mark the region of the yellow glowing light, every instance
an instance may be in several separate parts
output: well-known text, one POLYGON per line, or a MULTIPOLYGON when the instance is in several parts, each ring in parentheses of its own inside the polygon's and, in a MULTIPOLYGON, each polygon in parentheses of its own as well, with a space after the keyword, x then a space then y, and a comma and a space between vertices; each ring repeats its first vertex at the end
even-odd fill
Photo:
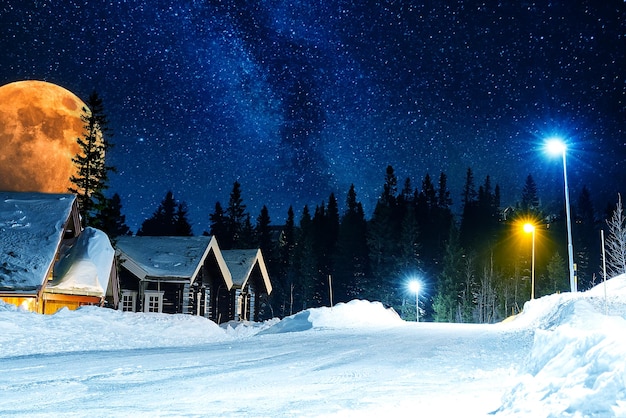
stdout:
POLYGON ((530 233, 534 231, 535 230, 535 226, 533 224, 529 223, 525 223, 523 226, 524 231, 528 233, 530 233))
POLYGON ((26 311, 34 312, 36 311, 35 306, 35 299, 33 298, 27 298, 29 299, 25 299, 20 303, 19 308, 26 311))

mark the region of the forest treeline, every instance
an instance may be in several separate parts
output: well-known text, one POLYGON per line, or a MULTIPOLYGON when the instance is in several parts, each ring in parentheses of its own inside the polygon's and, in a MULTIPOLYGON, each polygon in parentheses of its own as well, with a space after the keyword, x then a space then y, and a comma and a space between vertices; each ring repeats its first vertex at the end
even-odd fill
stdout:
MULTIPOLYGON (((486 323, 498 321, 519 311, 531 296, 531 234, 524 233, 522 226, 527 222, 535 224, 535 296, 569 290, 565 212, 549 213, 542 207, 535 182, 529 173, 522 190, 520 202, 504 207, 501 202, 499 185, 492 186, 489 175, 477 186, 471 168, 467 170, 464 186, 460 195, 461 215, 455 216, 451 210, 452 200, 445 173, 441 173, 435 182, 427 173, 416 188, 408 177, 400 186, 393 167, 389 166, 386 170, 381 192, 371 218, 367 219, 352 185, 347 193, 342 214, 334 193, 314 208, 305 206, 297 217, 291 206, 284 225, 274 226, 265 205, 254 219, 245 206, 240 183, 235 181, 226 207, 218 201, 208 217, 208 227, 204 234, 215 236, 221 249, 244 248, 260 248, 265 259, 274 290, 264 303, 263 315, 268 318, 287 316, 304 309, 357 299, 378 301, 392 307, 408 320, 416 319, 415 295, 408 290, 408 280, 417 279, 423 284, 420 294, 420 318, 433 321, 486 323)), ((616 207, 607 207, 604 216, 595 214, 588 188, 584 187, 577 199, 572 199, 573 238, 579 290, 586 290, 600 280, 601 250, 599 229, 605 227, 616 207)), ((152 216, 143 222, 136 235, 193 235, 185 203, 176 200, 170 190, 152 216)), ((113 237, 129 233, 122 214, 119 196, 115 195, 109 201, 107 216, 100 216, 99 226, 113 237)))
MULTIPOLYGON (((267 207, 253 220, 245 205, 240 184, 235 182, 226 208, 217 201, 204 234, 215 236, 221 249, 261 248, 274 290, 263 302, 261 317, 283 317, 307 308, 325 306, 358 298, 381 302, 399 312, 404 319, 424 318, 436 321, 490 323, 519 312, 531 295, 532 269, 535 279, 534 294, 538 296, 569 290, 567 258, 567 226, 563 209, 554 213, 542 207, 534 180, 529 173, 522 190, 520 201, 508 206, 502 205, 499 185, 493 186, 488 175, 477 189, 472 170, 468 168, 461 196, 462 213, 456 217, 451 210, 452 201, 445 172, 435 181, 427 173, 416 188, 409 177, 399 186, 393 167, 388 165, 373 215, 367 220, 353 186, 346 192, 345 209, 341 214, 335 193, 314 208, 304 207, 298 219, 290 206, 285 225, 273 226, 267 207), (419 313, 408 287, 409 280, 419 280, 421 284, 419 313), (521 227, 526 223, 534 224, 532 239, 521 227)), ((78 169, 69 192, 76 194, 83 224, 102 229, 114 241, 117 236, 129 234, 119 195, 106 198, 104 192, 108 187, 108 172, 116 170, 105 163, 105 152, 112 147, 108 122, 100 97, 94 90, 82 111, 84 135, 76 140, 81 150, 72 160, 78 169)), ((584 187, 571 205, 573 246, 578 289, 584 291, 602 279, 600 264, 604 260, 610 277, 626 272, 626 222, 620 195, 615 205, 608 205, 603 217, 595 214, 588 188, 584 187), (600 229, 607 228, 606 260, 601 259, 600 229)), ((178 202, 169 190, 152 216, 143 222, 136 235, 191 236, 192 232, 186 202, 178 202)))

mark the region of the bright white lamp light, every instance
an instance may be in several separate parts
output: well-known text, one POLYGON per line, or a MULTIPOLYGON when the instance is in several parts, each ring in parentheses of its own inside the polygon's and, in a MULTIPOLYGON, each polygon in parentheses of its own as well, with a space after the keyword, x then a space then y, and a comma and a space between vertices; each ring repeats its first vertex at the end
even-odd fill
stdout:
POLYGON ((409 284, 409 289, 414 293, 418 293, 420 290, 420 286, 421 288, 419 281, 415 280, 412 280, 409 284))
POLYGON ((549 153, 553 155, 559 155, 563 154, 566 150, 566 146, 562 139, 561 139, 557 137, 552 137, 546 140, 546 148, 549 153))

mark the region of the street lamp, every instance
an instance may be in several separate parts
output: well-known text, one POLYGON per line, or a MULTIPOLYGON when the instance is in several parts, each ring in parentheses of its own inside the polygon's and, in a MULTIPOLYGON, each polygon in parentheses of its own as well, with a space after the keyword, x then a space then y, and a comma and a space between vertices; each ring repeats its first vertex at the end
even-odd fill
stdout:
POLYGON ((419 296, 420 286, 421 288, 420 282, 416 280, 413 280, 409 282, 409 289, 416 294, 416 322, 419 322, 419 296))
POLYGON ((531 300, 533 300, 535 296, 535 227, 532 223, 527 223, 523 225, 524 232, 532 234, 532 246, 531 267, 531 300))
POLYGON ((569 275, 571 292, 577 292, 577 285, 575 277, 575 272, 573 258, 572 231, 571 230, 571 218, 568 187, 566 163, 566 144, 559 138, 556 137, 550 138, 546 141, 546 147, 549 153, 556 155, 561 154, 563 162, 564 182, 565 200, 567 227, 568 249, 569 275))

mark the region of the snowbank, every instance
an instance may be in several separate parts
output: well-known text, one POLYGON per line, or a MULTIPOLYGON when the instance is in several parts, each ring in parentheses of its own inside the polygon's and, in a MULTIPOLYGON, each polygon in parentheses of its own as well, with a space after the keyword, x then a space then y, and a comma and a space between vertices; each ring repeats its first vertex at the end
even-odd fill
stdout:
POLYGON ((620 276, 606 282, 585 293, 553 295, 529 302, 525 305, 523 313, 512 324, 536 327, 534 342, 529 359, 521 370, 519 384, 503 397, 503 404, 497 412, 501 416, 531 416, 535 417, 578 416, 626 416, 626 302, 626 277, 620 276))
POLYGON ((215 323, 205 318, 196 316, 122 312, 98 307, 82 307, 75 311, 63 309, 53 315, 43 315, 19 310, 13 306, 0 301, 0 358, 12 356, 66 352, 133 349, 138 348, 175 347, 186 346, 221 341, 231 338, 215 323))
POLYGON ((381 303, 356 300, 345 304, 339 304, 332 308, 319 308, 307 310, 282 320, 274 319, 261 323, 229 323, 221 327, 206 318, 196 316, 123 312, 94 307, 83 307, 75 311, 64 309, 53 315, 42 315, 20 310, 14 306, 0 302, 0 358, 9 356, 65 352, 187 346, 251 337, 255 335, 307 330, 313 328, 343 328, 391 326, 404 323, 394 311, 385 309, 381 303))
POLYGON ((266 329, 262 330, 259 334, 267 334, 291 332, 298 332, 316 328, 332 328, 336 329, 355 328, 365 328, 395 326, 405 323, 393 309, 387 309, 379 302, 372 302, 361 300, 354 300, 347 303, 340 303, 331 308, 327 307, 309 309, 286 318, 266 329))

